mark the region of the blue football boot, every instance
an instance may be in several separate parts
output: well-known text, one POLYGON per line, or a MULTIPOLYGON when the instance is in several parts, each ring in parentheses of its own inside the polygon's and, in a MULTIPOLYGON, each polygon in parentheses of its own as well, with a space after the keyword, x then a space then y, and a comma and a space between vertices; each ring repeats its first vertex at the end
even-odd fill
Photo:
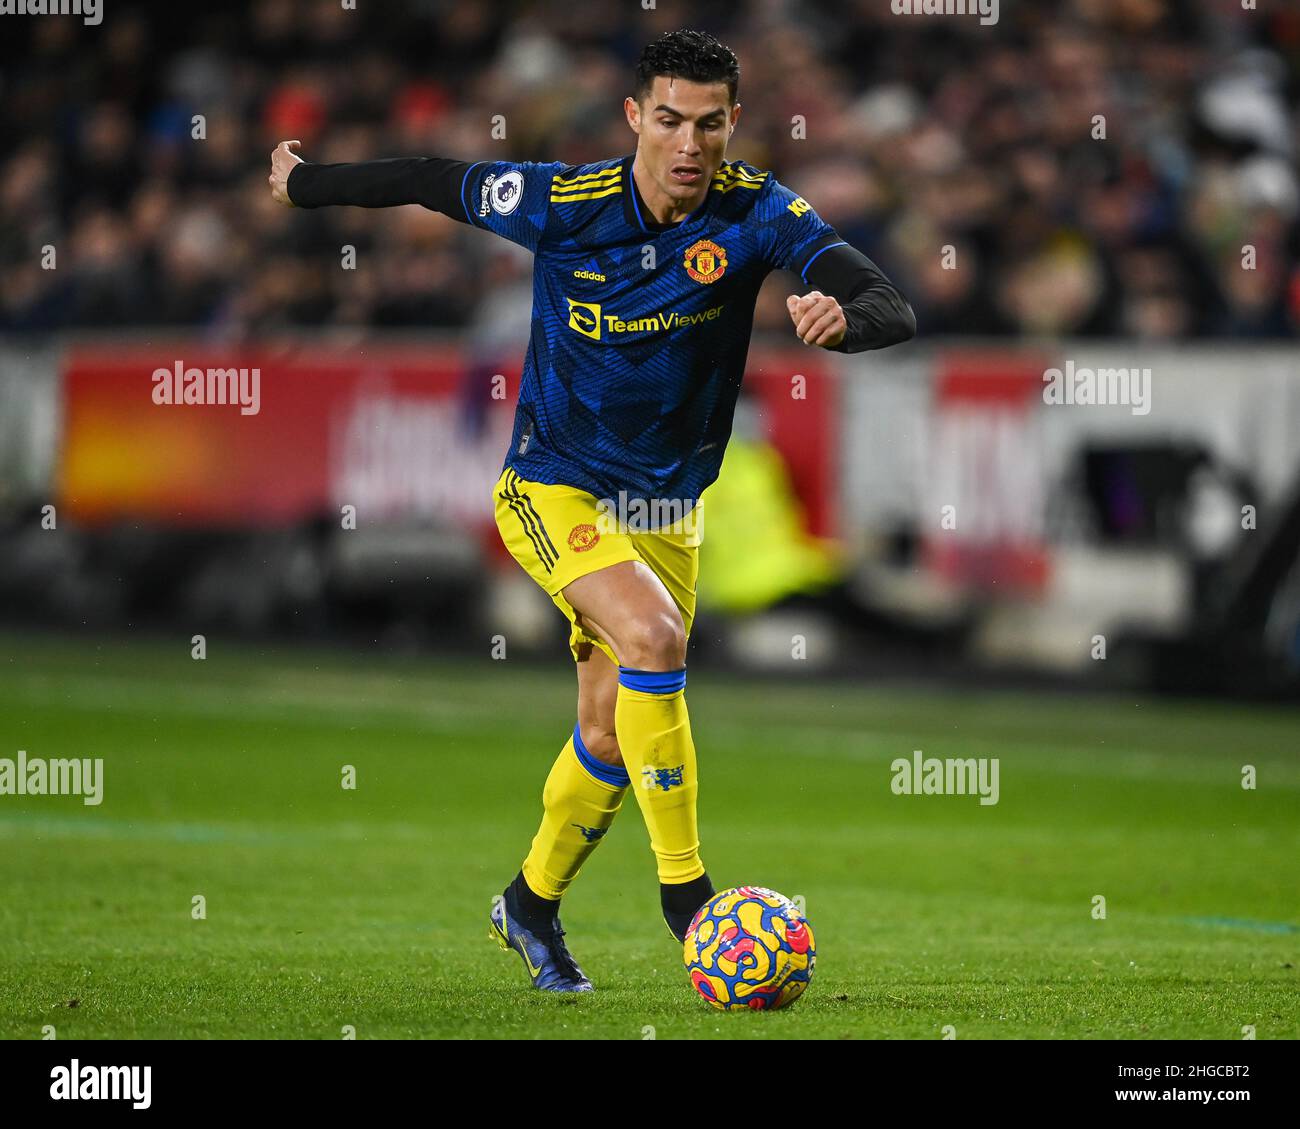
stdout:
POLYGON ((504 896, 496 901, 491 914, 489 935, 494 938, 502 949, 512 949, 520 955, 526 965, 533 987, 544 991, 563 992, 588 992, 594 990, 591 982, 582 971, 563 942, 564 933, 557 917, 554 930, 547 933, 529 931, 508 914, 504 896))

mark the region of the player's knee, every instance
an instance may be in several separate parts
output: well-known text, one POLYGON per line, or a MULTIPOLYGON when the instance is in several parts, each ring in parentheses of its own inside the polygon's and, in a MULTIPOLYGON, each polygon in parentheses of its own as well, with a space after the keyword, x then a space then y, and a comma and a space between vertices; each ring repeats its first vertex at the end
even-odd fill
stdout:
POLYGON ((624 652, 620 657, 623 665, 642 670, 677 670, 684 666, 687 640, 685 628, 680 616, 675 610, 671 613, 665 612, 642 617, 632 624, 625 639, 624 652))
POLYGON ((589 754, 602 763, 617 767, 623 767, 623 761, 615 733, 612 726, 608 728, 594 724, 581 726, 582 740, 589 754))

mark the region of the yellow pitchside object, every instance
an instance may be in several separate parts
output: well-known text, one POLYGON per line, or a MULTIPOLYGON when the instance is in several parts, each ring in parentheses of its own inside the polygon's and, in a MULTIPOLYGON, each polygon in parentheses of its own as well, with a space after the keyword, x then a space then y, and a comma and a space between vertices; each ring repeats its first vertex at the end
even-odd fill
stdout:
POLYGON ((784 896, 764 887, 745 886, 718 893, 700 909, 687 931, 683 958, 693 987, 708 1003, 721 1010, 769 1010, 789 1005, 802 994, 811 980, 816 956, 812 927, 796 904, 784 896))

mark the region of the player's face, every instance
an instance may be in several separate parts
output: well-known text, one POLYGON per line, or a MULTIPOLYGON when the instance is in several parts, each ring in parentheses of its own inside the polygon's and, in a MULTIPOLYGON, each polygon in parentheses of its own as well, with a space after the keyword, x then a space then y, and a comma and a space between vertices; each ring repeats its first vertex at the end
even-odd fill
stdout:
POLYGON ((740 111, 740 103, 731 104, 726 83, 698 83, 666 76, 656 76, 650 92, 638 102, 627 99, 628 122, 639 136, 639 151, 643 164, 661 192, 678 206, 692 206, 702 200, 724 159, 726 148, 740 111))

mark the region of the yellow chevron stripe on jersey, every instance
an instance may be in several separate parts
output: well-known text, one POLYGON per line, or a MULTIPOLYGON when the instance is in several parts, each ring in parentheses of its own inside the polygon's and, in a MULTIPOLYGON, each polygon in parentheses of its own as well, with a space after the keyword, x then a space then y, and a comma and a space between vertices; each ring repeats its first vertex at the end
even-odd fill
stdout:
POLYGON ((551 191, 552 197, 570 197, 583 192, 599 191, 611 188, 617 189, 621 187, 621 179, 612 181, 598 182, 562 189, 553 187, 551 191))
POLYGON ((769 174, 765 172, 758 175, 750 174, 738 169, 722 170, 714 176, 712 183, 719 193, 726 193, 737 187, 741 187, 752 190, 760 190, 765 182, 769 174))
POLYGON ((723 167, 714 175, 714 179, 739 179, 757 184, 766 179, 769 174, 768 172, 750 173, 738 166, 723 167))
POLYGON ((596 191, 562 194, 552 193, 550 199, 552 203, 581 201, 598 199, 612 195, 621 193, 622 189, 621 183, 615 183, 610 187, 598 186, 596 191))
POLYGON ((576 174, 570 177, 565 177, 558 174, 554 174, 553 181, 564 183, 575 183, 597 178, 621 175, 621 165, 616 165, 609 168, 582 174, 576 174))
POLYGON ((591 187, 600 182, 609 183, 621 177, 621 168, 615 168, 594 173, 584 174, 570 178, 563 178, 558 175, 553 177, 552 190, 565 190, 580 187, 591 187))

